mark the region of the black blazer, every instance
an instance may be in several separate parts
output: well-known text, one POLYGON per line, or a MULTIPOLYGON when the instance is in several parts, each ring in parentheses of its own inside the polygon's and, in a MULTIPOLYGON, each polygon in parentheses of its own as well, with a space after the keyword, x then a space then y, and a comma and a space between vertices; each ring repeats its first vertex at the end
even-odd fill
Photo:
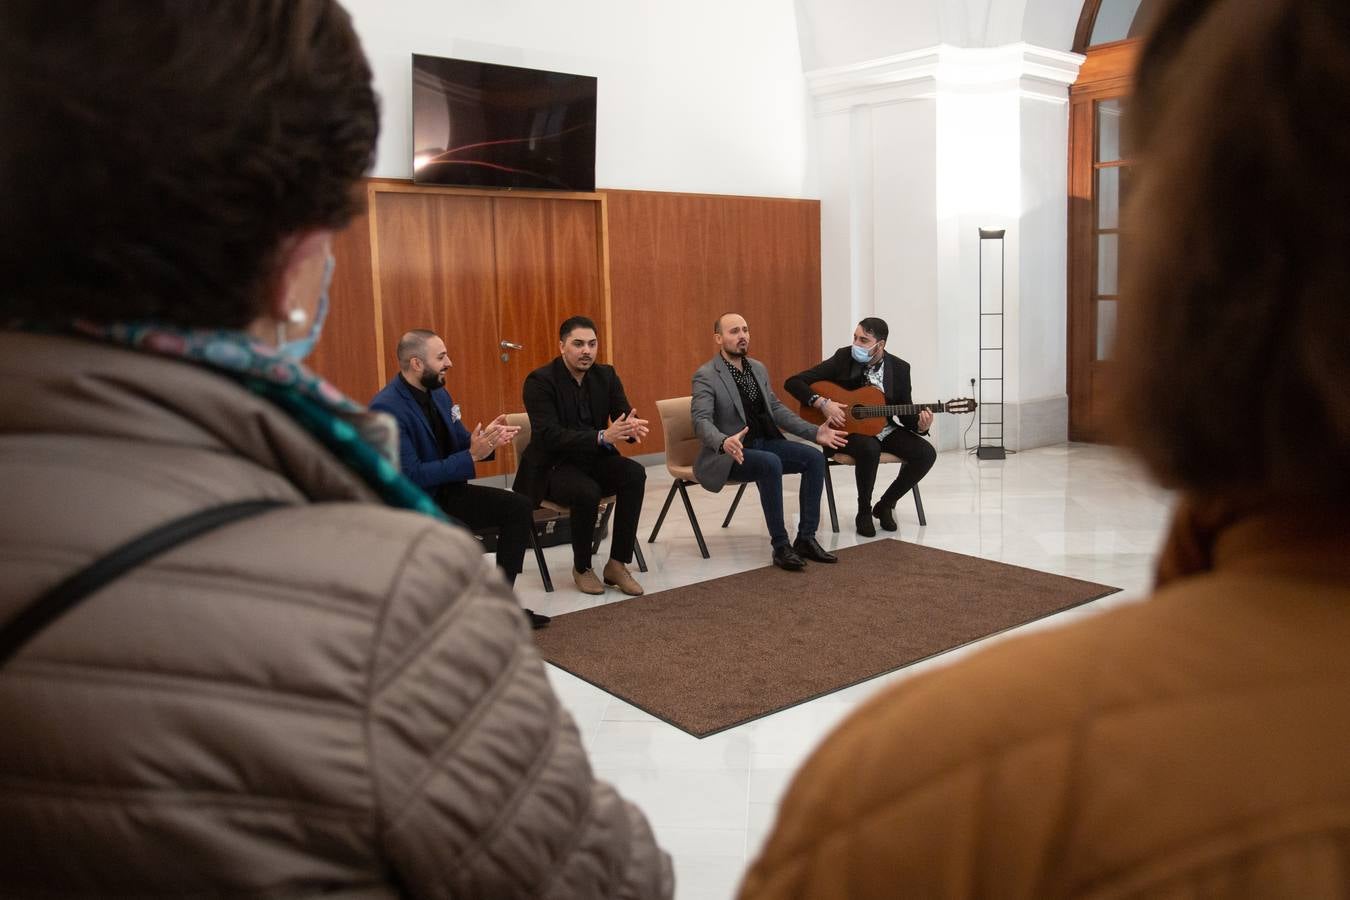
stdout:
POLYGON ((590 384, 594 428, 582 425, 577 409, 564 392, 572 378, 560 356, 549 363, 531 372, 524 382, 523 399, 531 429, 531 440, 519 463, 512 490, 531 497, 537 505, 543 498, 549 474, 558 464, 571 463, 584 469, 602 456, 615 455, 619 452, 598 442, 598 431, 631 409, 620 381, 612 366, 595 363, 585 377, 590 384))
MULTIPOLYGON (((817 381, 829 381, 851 391, 867 384, 863 364, 858 363, 852 358, 850 345, 838 350, 831 356, 809 369, 788 378, 785 383, 785 390, 803 404, 807 403, 812 393, 810 385, 817 381)), ((883 370, 883 381, 886 405, 913 404, 909 363, 887 352, 883 356, 885 363, 883 370)), ((899 417, 900 422, 908 429, 917 431, 917 415, 899 417)))

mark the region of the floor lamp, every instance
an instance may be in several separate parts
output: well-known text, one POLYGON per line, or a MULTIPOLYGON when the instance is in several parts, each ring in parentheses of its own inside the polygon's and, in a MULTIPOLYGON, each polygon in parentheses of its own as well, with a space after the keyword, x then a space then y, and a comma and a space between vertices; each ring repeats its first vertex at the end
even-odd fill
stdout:
POLYGON ((1004 370, 1004 316, 1005 229, 991 229, 979 228, 979 235, 979 407, 979 440, 976 452, 977 459, 1001 460, 1006 458, 1003 430, 1004 416, 1003 390, 1004 370), (987 241, 997 241, 999 250, 999 277, 996 307, 992 299, 986 300, 984 288, 985 249, 987 241), (986 357, 988 353, 990 365, 986 371, 986 357), (997 365, 992 365, 996 357, 997 365))

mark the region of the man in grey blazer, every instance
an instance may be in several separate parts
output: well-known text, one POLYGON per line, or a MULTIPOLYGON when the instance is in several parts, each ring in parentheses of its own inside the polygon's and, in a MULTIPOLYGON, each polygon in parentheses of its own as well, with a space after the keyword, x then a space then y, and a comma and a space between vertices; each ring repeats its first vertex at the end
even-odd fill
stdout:
POLYGON ((804 569, 806 560, 833 564, 838 559, 819 545, 815 537, 826 468, 825 456, 815 449, 786 439, 782 431, 836 449, 845 445, 847 434, 823 424, 817 429, 787 409, 773 393, 765 365, 748 357, 749 326, 741 315, 729 313, 718 318, 713 330, 718 353, 693 375, 691 410, 694 430, 704 446, 694 464, 695 473, 703 487, 717 493, 729 481, 755 481, 770 534, 775 565, 789 571, 804 569), (797 537, 790 544, 784 522, 782 482, 783 473, 801 473, 802 479, 799 495, 800 515, 797 537))

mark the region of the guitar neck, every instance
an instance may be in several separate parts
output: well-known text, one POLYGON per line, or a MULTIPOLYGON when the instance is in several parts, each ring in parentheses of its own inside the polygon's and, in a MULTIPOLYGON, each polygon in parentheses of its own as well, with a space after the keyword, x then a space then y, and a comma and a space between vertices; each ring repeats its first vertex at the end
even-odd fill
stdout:
POLYGON ((888 405, 856 405, 851 408, 852 414, 858 419, 871 418, 888 418, 892 416, 904 416, 915 415, 924 410, 934 413, 940 413, 944 411, 944 405, 940 402, 932 403, 888 405))

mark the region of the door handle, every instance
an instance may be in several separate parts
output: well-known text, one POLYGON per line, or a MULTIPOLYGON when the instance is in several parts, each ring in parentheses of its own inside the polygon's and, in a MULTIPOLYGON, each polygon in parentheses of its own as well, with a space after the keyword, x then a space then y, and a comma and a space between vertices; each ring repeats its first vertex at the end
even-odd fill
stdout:
POLYGON ((523 350, 523 345, 506 340, 502 340, 499 345, 501 349, 519 350, 523 350))

